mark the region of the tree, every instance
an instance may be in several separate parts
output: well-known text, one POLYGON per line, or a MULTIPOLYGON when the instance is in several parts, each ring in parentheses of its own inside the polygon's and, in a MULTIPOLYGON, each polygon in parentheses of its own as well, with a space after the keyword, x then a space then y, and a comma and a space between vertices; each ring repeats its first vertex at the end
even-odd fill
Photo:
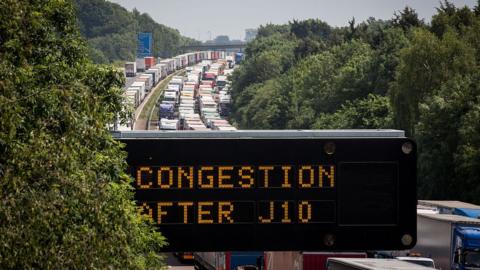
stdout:
POLYGON ((181 36, 178 30, 156 23, 148 14, 143 14, 135 9, 131 12, 122 7, 118 4, 103 0, 74 0, 79 27, 81 32, 88 41, 91 48, 90 54, 93 60, 99 63, 111 63, 117 60, 126 60, 131 61, 136 58, 137 32, 151 32, 154 40, 153 49, 154 56, 166 57, 170 57, 179 53, 182 46, 190 44, 201 43, 189 38, 181 36), (99 55, 97 51, 102 52, 103 56, 99 55))
POLYGON ((357 25, 355 29, 355 33, 353 34, 349 40, 355 39, 360 40, 368 44, 373 48, 376 49, 382 44, 384 37, 384 33, 389 25, 388 23, 382 20, 377 20, 373 17, 369 17, 366 21, 361 23, 357 25))
POLYGON ((418 149, 418 193, 420 198, 431 199, 452 199, 480 203, 479 173, 480 163, 480 0, 474 10, 467 7, 456 8, 450 1, 443 1, 431 21, 431 25, 426 25, 412 8, 407 7, 388 22, 371 18, 358 24, 352 19, 347 27, 334 28, 315 20, 294 21, 286 27, 271 25, 247 50, 247 61, 234 73, 233 82, 234 117, 241 128, 395 128, 405 130, 408 136, 417 141, 418 149), (279 49, 288 42, 294 46, 284 50, 279 49), (295 55, 294 61, 290 61, 292 50, 295 55))
POLYGON ((479 18, 474 17, 468 8, 458 9, 446 0, 432 20, 431 33, 424 29, 414 31, 412 40, 406 48, 401 51, 396 77, 391 89, 394 118, 400 128, 405 128, 410 135, 416 139, 418 146, 418 172, 419 194, 422 198, 441 199, 457 199, 479 203, 478 174, 480 166, 477 148, 480 147, 478 139, 478 127, 476 123, 480 121, 478 110, 480 100, 479 53, 479 18))
POLYGON ((293 22, 290 22, 290 29, 291 33, 299 39, 299 43, 295 49, 295 55, 297 59, 303 58, 309 55, 321 52, 327 48, 327 43, 331 40, 330 37, 332 30, 330 26, 326 23, 319 20, 310 19, 302 21, 293 20, 293 22))
POLYGON ((399 14, 395 13, 392 21, 394 26, 397 26, 401 28, 405 31, 407 31, 415 27, 421 27, 425 26, 425 25, 424 21, 419 19, 416 11, 410 7, 406 6, 403 10, 399 12, 399 14))
POLYGON ((161 258, 157 253, 165 242, 163 237, 137 215, 129 178, 125 173, 125 153, 105 128, 122 108, 121 86, 123 82, 122 76, 114 68, 93 66, 88 60, 85 46, 78 35, 72 2, 60 0, 43 1, 5 0, 0 3, 0 79, 0 191, 1 195, 0 206, 0 269, 84 269, 88 268, 105 269, 134 269, 157 268, 161 266, 161 258))
POLYGON ((272 79, 262 83, 250 85, 235 101, 235 107, 241 108, 236 112, 235 117, 236 123, 243 128, 252 129, 280 129, 285 128, 286 119, 288 111, 288 95, 282 92, 285 86, 283 77, 280 78, 272 79))
POLYGON ((374 94, 386 95, 391 84, 395 79, 395 75, 400 59, 400 53, 403 48, 407 47, 410 41, 405 32, 397 27, 390 27, 382 30, 381 39, 376 46, 374 53, 373 67, 370 75, 372 82, 373 88, 371 89, 374 94))
POLYGON ((367 44, 358 41, 354 41, 337 46, 325 52, 305 58, 292 69, 289 74, 292 85, 291 99, 292 103, 290 107, 292 119, 287 126, 291 128, 310 128, 315 121, 315 118, 321 113, 334 113, 345 101, 365 97, 372 89, 369 77, 372 68, 373 52, 367 44))
POLYGON ((290 32, 290 25, 284 24, 286 25, 276 25, 269 23, 270 24, 262 25, 258 28, 257 37, 267 37, 276 34, 289 34, 290 32))
POLYGON ((356 33, 356 24, 355 17, 352 17, 352 19, 348 21, 348 31, 346 35, 347 40, 352 40, 356 33))
POLYGON ((472 74, 476 72, 475 56, 475 52, 469 45, 462 41, 456 33, 449 31, 440 39, 426 30, 419 29, 414 32, 413 38, 409 46, 403 49, 400 53, 400 62, 397 70, 396 79, 390 90, 394 112, 394 117, 396 126, 407 131, 410 136, 415 135, 415 125, 418 121, 419 113, 419 105, 424 98, 435 94, 442 84, 452 77, 457 74, 472 74))
POLYGON ((436 34, 439 37, 443 36, 449 29, 453 30, 460 33, 464 33, 462 31, 475 23, 475 12, 469 9, 468 7, 458 8, 452 3, 446 0, 441 2, 441 6, 437 9, 437 13, 432 17, 431 28, 432 32, 436 34))
POLYGON ((241 67, 234 71, 233 78, 233 97, 237 96, 253 83, 260 83, 285 73, 294 63, 294 56, 293 51, 296 45, 296 40, 288 34, 286 35, 275 32, 268 36, 264 36, 258 37, 248 43, 245 51, 246 55, 246 59, 242 63, 241 67))
POLYGON ((347 102, 341 106, 341 108, 332 114, 321 114, 314 124, 313 128, 320 129, 378 129, 393 128, 393 124, 392 113, 388 98, 384 96, 370 94, 365 98, 347 102))
POLYGON ((480 119, 478 115, 480 92, 478 86, 478 77, 463 76, 459 73, 441 85, 436 93, 426 98, 421 104, 419 121, 416 127, 417 131, 416 137, 419 148, 419 192, 422 197, 438 199, 463 198, 470 202, 480 202, 478 198, 478 172, 480 168, 478 152, 479 143, 478 138, 478 123, 480 119))

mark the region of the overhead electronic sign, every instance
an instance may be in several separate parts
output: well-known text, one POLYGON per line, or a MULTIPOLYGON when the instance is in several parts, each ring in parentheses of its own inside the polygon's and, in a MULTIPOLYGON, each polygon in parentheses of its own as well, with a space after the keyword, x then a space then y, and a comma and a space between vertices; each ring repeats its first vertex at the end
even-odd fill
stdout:
POLYGON ((416 237, 416 144, 404 136, 402 131, 388 130, 368 131, 276 131, 212 132, 153 132, 145 133, 129 132, 117 133, 116 137, 127 145, 129 172, 134 180, 136 202, 140 213, 153 221, 168 240, 167 251, 278 250, 384 250, 405 249, 413 247, 416 237))

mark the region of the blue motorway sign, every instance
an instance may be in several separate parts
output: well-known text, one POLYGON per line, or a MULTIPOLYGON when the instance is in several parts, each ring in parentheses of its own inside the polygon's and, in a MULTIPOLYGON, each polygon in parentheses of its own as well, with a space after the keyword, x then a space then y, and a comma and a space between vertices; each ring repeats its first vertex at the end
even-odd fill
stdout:
POLYGON ((140 32, 142 33, 138 33, 137 44, 137 57, 142 58, 148 56, 152 56, 153 48, 153 37, 152 33, 148 32, 140 32))

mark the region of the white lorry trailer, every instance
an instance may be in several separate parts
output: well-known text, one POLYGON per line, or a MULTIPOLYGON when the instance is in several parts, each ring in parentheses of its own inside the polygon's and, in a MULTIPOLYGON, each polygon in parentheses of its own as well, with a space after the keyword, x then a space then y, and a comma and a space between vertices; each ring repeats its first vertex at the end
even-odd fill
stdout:
POLYGON ((435 262, 435 266, 443 270, 454 269, 460 270, 469 269, 480 269, 480 220, 472 218, 457 215, 441 214, 431 214, 417 213, 417 243, 415 247, 410 250, 410 254, 415 254, 420 256, 432 258, 435 262))
POLYGON ((329 258, 327 262, 327 269, 330 270, 387 270, 431 270, 436 268, 426 267, 408 262, 395 259, 383 259, 361 258, 329 258))

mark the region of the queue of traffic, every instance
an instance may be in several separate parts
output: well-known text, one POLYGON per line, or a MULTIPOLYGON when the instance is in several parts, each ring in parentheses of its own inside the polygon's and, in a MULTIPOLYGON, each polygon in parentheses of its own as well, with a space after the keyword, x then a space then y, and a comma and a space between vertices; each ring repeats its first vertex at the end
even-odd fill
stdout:
POLYGON ((165 90, 158 106, 159 121, 159 129, 164 130, 194 130, 198 131, 219 130, 224 131, 237 130, 226 120, 230 113, 231 102, 230 89, 230 83, 226 77, 233 71, 233 57, 226 55, 226 58, 204 60, 192 66, 186 67, 186 74, 183 76, 173 76, 165 90))
POLYGON ((227 53, 223 51, 200 51, 179 55, 171 58, 165 59, 151 57, 137 58, 135 62, 126 62, 124 68, 124 72, 126 79, 126 84, 124 88, 124 99, 125 105, 132 114, 132 119, 123 125, 117 125, 117 130, 129 130, 133 129, 133 124, 136 118, 134 112, 144 101, 150 93, 153 88, 161 81, 174 72, 192 66, 205 60, 214 61, 227 58, 227 53))
POLYGON ((305 270, 351 270, 406 269, 424 270, 432 269, 455 270, 480 269, 480 206, 468 203, 456 201, 433 201, 419 200, 417 207, 417 243, 413 249, 398 251, 371 251, 337 252, 316 252, 294 251, 273 252, 269 251, 261 252, 200 252, 194 253, 194 264, 196 269, 247 269, 288 270, 292 269, 305 270))

